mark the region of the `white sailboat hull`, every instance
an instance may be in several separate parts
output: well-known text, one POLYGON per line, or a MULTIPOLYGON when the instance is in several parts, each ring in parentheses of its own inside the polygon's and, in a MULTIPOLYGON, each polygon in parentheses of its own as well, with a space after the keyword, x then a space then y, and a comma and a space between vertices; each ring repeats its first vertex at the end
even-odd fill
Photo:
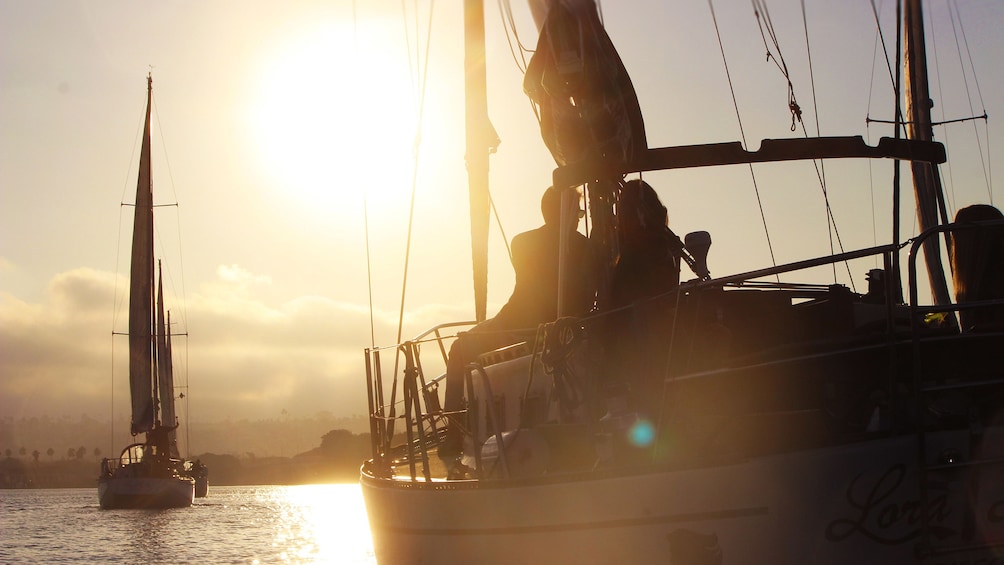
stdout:
MULTIPOLYGON (((916 466, 916 437, 903 436, 850 445, 764 457, 729 464, 688 469, 550 476, 522 480, 429 482, 376 478, 363 472, 362 484, 378 559, 382 563, 577 563, 586 564, 645 563, 701 564, 822 563, 916 563, 923 529, 916 466)), ((999 466, 967 482, 957 470, 929 475, 928 531, 937 532, 934 547, 970 546, 1004 538, 1004 476, 999 466), (969 493, 980 492, 979 502, 971 505, 969 493)), ((969 457, 971 441, 967 432, 951 432, 928 437, 930 457, 969 457)), ((989 547, 953 553, 951 559, 931 562, 993 562, 1001 556, 989 547)), ((998 445, 1003 437, 999 430, 993 437, 998 445)), ((982 445, 994 445, 988 435, 982 445)))
POLYGON ((195 482, 192 478, 174 476, 170 477, 124 477, 115 476, 99 479, 98 492, 101 509, 156 509, 188 507, 192 505, 195 495, 195 482))

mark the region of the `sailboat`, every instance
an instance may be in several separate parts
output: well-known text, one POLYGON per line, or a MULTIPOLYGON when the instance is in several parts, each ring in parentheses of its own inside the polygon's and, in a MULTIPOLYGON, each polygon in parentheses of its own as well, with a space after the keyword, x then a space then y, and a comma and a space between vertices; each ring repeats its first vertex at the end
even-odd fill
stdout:
POLYGON ((104 509, 137 508, 174 508, 191 506, 196 496, 206 496, 208 488, 208 471, 204 465, 180 458, 176 436, 178 427, 176 411, 170 332, 170 312, 165 312, 162 269, 154 271, 154 239, 150 125, 152 98, 152 76, 147 76, 147 101, 135 204, 131 262, 129 327, 131 422, 131 435, 145 434, 145 441, 131 444, 124 448, 117 459, 103 459, 98 483, 99 504, 104 509))
MULTIPOLYGON (((444 358, 457 323, 443 323, 403 342, 364 351, 373 455, 362 467, 360 479, 378 561, 384 563, 623 563, 722 564, 801 563, 994 563, 1004 555, 1004 330, 1001 293, 952 301, 937 261, 939 241, 951 245, 962 232, 999 239, 1004 221, 956 222, 939 218, 937 186, 917 189, 921 231, 914 238, 863 248, 722 276, 712 276, 708 265, 709 233, 695 232, 676 240, 678 255, 695 276, 663 293, 622 307, 634 324, 622 332, 604 331, 604 320, 614 313, 601 285, 595 310, 586 316, 567 316, 560 301, 553 321, 531 329, 528 340, 484 354, 466 366, 463 407, 451 413, 440 399, 445 377, 425 374, 422 352, 444 358), (868 290, 860 293, 844 285, 788 281, 809 270, 866 257, 882 266, 868 272, 868 290), (436 457, 454 425, 463 429, 464 449, 459 473, 436 457), (922 302, 918 266, 926 257, 941 281, 922 302), (959 324, 956 313, 997 311, 997 324, 959 324), (403 359, 400 372, 385 374, 393 356, 403 359)), ((620 229, 628 222, 626 176, 662 170, 828 159, 872 159, 912 165, 916 183, 935 176, 947 153, 929 134, 928 95, 921 84, 912 84, 907 137, 883 138, 874 146, 857 137, 764 140, 755 152, 736 142, 652 148, 646 142, 633 89, 591 1, 554 1, 547 10, 535 58, 551 48, 565 65, 543 70, 551 84, 537 93, 545 142, 557 162, 553 186, 573 198, 582 186, 595 239, 609 252, 607 265, 616 270, 620 229), (560 87, 585 76, 578 84, 607 86, 577 98, 560 87)), ((922 13, 919 0, 906 0, 904 10, 909 78, 923 81, 922 13)), ((465 1, 469 62, 483 62, 483 5, 477 0, 465 1)), ((487 151, 475 144, 491 137, 477 130, 468 134, 468 170, 472 185, 487 180, 487 151)), ((483 127, 483 84, 468 89, 469 128, 483 127)), ((484 320, 482 291, 475 290, 477 317, 484 320)))

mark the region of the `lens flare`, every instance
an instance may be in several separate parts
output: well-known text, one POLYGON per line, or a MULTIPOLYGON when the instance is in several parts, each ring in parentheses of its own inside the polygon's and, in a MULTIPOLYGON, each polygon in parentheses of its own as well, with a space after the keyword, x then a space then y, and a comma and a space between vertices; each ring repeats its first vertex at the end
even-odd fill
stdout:
POLYGON ((649 446, 653 443, 655 436, 655 431, 654 427, 648 420, 640 419, 628 430, 628 441, 633 445, 640 447, 645 447, 649 446))

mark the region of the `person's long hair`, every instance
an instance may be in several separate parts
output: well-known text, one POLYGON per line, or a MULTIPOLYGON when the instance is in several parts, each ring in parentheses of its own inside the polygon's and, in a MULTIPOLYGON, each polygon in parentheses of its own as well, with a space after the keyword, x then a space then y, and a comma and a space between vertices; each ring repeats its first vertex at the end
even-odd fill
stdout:
POLYGON ((626 182, 622 185, 617 206, 619 250, 619 257, 612 284, 612 300, 615 305, 627 304, 639 298, 653 296, 668 291, 679 284, 679 260, 668 223, 668 213, 654 189, 645 181, 634 179, 626 182))
MULTIPOLYGON (((962 303, 974 301, 1004 298, 1004 225, 955 230, 952 235, 953 244, 950 253, 957 302, 962 303)), ((954 223, 966 223, 997 220, 1004 220, 1004 214, 993 206, 978 204, 959 209, 954 223)), ((1004 323, 1004 308, 996 307, 988 310, 964 310, 959 313, 963 328, 985 323, 1004 323)))

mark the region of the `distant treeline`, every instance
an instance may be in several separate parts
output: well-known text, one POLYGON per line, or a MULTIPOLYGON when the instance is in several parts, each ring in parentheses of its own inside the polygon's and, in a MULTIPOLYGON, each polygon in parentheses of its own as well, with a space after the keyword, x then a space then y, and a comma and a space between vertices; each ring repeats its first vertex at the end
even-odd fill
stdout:
MULTIPOLYGON (((182 454, 192 456, 196 454, 211 453, 231 455, 241 458, 291 457, 318 447, 320 438, 329 430, 340 429, 359 434, 370 431, 366 416, 337 417, 325 411, 312 416, 296 418, 285 414, 275 419, 251 420, 225 420, 214 422, 182 422, 178 441, 182 454)), ((99 461, 104 457, 117 456, 122 448, 134 441, 141 441, 143 436, 133 440, 128 433, 129 425, 128 418, 120 418, 115 421, 99 420, 83 415, 78 418, 62 417, 0 418, 0 458, 13 458, 42 463, 54 463, 62 459, 99 461)))
MULTIPOLYGON (((320 447, 289 457, 266 456, 260 457, 249 452, 241 455, 205 453, 191 458, 199 460, 209 468, 210 486, 247 485, 285 485, 351 482, 358 479, 359 467, 371 455, 370 433, 356 434, 344 429, 334 429, 320 437, 320 447)), ((0 458, 0 488, 85 488, 95 486, 99 472, 99 461, 87 456, 55 459, 48 461, 43 458, 16 454, 0 458)))

